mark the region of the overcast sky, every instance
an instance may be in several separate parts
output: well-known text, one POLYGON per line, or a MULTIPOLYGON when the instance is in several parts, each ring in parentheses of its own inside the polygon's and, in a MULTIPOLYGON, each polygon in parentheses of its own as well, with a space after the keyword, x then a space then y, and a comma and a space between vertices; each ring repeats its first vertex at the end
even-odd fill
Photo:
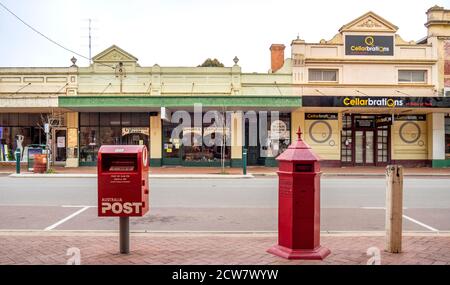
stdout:
MULTIPOLYGON (((0 0, 4 4, 25 21, 46 35, 65 46, 82 54, 88 56, 88 18, 93 19, 93 41, 92 56, 115 44, 137 57, 141 66, 151 66, 156 63, 162 66, 196 66, 209 57, 217 58, 227 66, 231 66, 233 57, 237 55, 244 72, 266 72, 270 67, 270 57, 269 48, 272 43, 281 43, 286 45, 286 57, 290 55, 290 42, 298 36, 308 42, 317 42, 321 39, 331 39, 341 26, 371 10, 399 27, 398 33, 406 40, 417 40, 425 36, 426 10, 436 4, 450 10, 450 0, 380 0, 372 1, 350 0, 316 0, 312 1, 286 0, 165 0, 158 1, 142 0, 82 0, 78 1, 58 0, 0 0)), ((72 54, 51 43, 34 32, 0 7, 0 66, 69 66, 72 54)), ((78 66, 87 66, 89 62, 75 55, 78 59, 78 66)))

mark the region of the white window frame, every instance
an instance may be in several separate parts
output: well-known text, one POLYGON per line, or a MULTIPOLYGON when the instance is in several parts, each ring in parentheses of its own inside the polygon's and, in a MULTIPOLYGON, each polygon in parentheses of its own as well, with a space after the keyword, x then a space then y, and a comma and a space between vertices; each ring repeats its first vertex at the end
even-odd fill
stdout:
MULTIPOLYGON (((331 83, 338 83, 339 81, 339 69, 335 68, 308 68, 308 82, 331 83), (336 80, 332 81, 324 80, 311 80, 310 77, 310 72, 311 70, 322 71, 320 72, 329 71, 335 71, 336 73, 336 80)), ((322 77, 323 79, 323 75, 322 73, 322 77)))
POLYGON ((397 82, 400 84, 427 84, 428 80, 428 72, 430 72, 426 69, 398 69, 397 76, 397 82), (424 80, 422 81, 412 81, 412 72, 416 72, 414 71, 418 72, 419 71, 424 73, 424 80), (411 81, 400 81, 400 72, 410 72, 411 76, 410 75, 411 81))

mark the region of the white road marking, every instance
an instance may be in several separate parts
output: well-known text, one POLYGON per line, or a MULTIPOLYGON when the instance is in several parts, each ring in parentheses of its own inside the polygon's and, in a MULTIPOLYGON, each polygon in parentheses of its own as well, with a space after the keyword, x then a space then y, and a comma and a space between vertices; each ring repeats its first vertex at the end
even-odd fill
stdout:
MULTIPOLYGON (((383 210, 387 209, 384 207, 361 207, 361 209, 375 209, 373 210, 377 209, 381 209, 380 210, 382 209, 383 210)), ((407 208, 407 207, 403 207, 404 210, 409 208, 407 208)))
POLYGON ((50 227, 45 228, 44 231, 49 231, 55 228, 69 220, 83 212, 89 208, 90 208, 90 206, 86 206, 81 209, 70 215, 54 224, 49 226, 50 227))
POLYGON ((421 226, 435 232, 439 232, 439 230, 423 223, 412 218, 405 215, 403 215, 403 219, 404 218, 421 226))
MULTIPOLYGON (((404 219, 406 219, 423 227, 431 231, 435 232, 439 232, 439 230, 423 223, 408 216, 404 215, 402 215, 404 219)), ((361 207, 361 209, 380 209, 384 210, 387 208, 383 207, 361 207)), ((406 209, 408 208, 404 208, 402 209, 406 209)))
POLYGON ((63 205, 60 207, 69 208, 82 208, 86 207, 90 208, 99 207, 97 206, 81 205, 63 205))

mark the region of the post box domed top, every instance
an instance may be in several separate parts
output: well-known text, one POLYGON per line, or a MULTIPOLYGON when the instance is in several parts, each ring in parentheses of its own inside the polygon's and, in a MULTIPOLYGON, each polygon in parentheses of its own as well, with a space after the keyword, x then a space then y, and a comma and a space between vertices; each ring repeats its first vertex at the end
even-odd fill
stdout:
POLYGON ((100 153, 107 153, 109 154, 114 153, 118 154, 119 153, 142 153, 147 150, 145 145, 102 145, 99 150, 100 153))
POLYGON ((276 158, 279 161, 319 161, 320 159, 312 150, 310 146, 305 142, 303 141, 302 136, 302 132, 299 126, 297 133, 298 136, 297 141, 293 142, 287 149, 276 158))

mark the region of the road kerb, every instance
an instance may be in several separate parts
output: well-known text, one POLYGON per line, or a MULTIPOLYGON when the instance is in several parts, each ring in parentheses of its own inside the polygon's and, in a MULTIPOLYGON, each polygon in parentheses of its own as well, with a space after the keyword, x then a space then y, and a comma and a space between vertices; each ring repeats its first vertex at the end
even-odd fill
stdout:
MULTIPOLYGON (((277 231, 138 231, 134 230, 129 233, 134 236, 171 236, 175 237, 180 236, 213 236, 242 237, 277 237, 277 231)), ((114 236, 118 235, 118 231, 108 230, 54 230, 50 231, 38 230, 0 230, 0 236, 114 236)), ((324 231, 320 233, 322 237, 370 237, 385 236, 385 231, 324 231)), ((402 236, 417 236, 450 237, 450 231, 433 232, 427 231, 405 231, 402 236)))
MULTIPOLYGON (((170 179, 168 178, 175 179, 242 179, 255 178, 252 174, 243 175, 229 174, 150 174, 148 178, 159 179, 157 178, 166 179, 170 179)), ((9 177, 14 178, 97 178, 97 174, 30 174, 26 173, 22 174, 14 174, 9 174, 9 177)))

